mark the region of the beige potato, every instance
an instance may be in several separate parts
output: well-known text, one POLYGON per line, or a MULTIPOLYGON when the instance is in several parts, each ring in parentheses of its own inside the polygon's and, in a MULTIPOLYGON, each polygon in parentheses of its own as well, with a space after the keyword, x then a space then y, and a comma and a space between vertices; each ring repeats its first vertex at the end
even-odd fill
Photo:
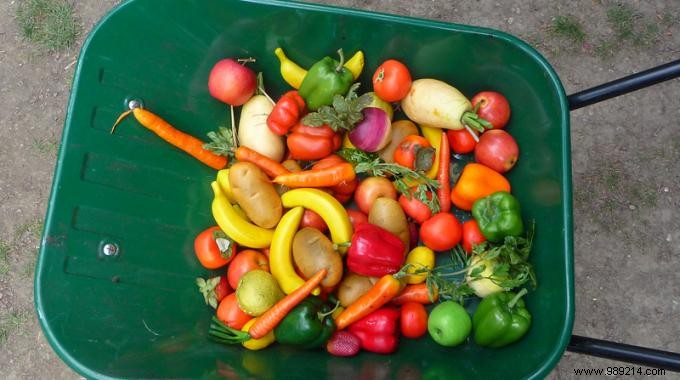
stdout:
MULTIPOLYGON (((295 160, 286 160, 281 163, 281 164, 287 169, 291 172, 295 172, 303 170, 302 169, 298 162, 295 160)), ((274 184, 276 190, 279 195, 281 195, 290 189, 289 187, 279 184, 274 184)))
POLYGON ((341 281, 343 273, 343 262, 339 253, 334 250, 333 244, 325 235, 315 228, 305 227, 300 230, 295 234, 292 245, 293 259, 302 274, 304 278, 310 278, 324 267, 328 272, 321 285, 325 287, 333 287, 341 281))
POLYGON ((378 152, 380 157, 386 162, 390 163, 394 162, 394 152, 405 137, 411 135, 418 135, 419 133, 415 124, 408 120, 400 120, 392 123, 392 134, 391 139, 387 146, 378 152))
POLYGON ((374 277, 363 276, 350 272, 345 277, 340 284, 338 291, 338 298, 342 307, 347 307, 364 294, 370 289, 371 289, 378 279, 374 277))
POLYGON ((410 240, 410 235, 407 218, 403 210, 397 201, 390 198, 380 197, 375 200, 369 212, 368 221, 373 224, 383 228, 399 237, 405 245, 405 254, 408 252, 410 240))
POLYGON ((231 167, 229 173, 229 180, 234 198, 238 204, 243 210, 248 218, 255 224, 264 228, 272 228, 276 226, 282 215, 282 205, 281 200, 273 185, 265 173, 254 164, 246 162, 238 162, 231 167))

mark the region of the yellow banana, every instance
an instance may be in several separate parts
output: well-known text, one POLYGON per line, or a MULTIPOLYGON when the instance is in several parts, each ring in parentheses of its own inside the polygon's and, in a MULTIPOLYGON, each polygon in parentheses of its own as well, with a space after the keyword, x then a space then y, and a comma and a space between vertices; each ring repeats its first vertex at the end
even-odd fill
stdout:
MULTIPOLYGON (((317 189, 307 188, 299 188, 288 191, 281 196, 282 203, 284 207, 289 208, 300 206, 310 209, 320 215, 329 227, 332 241, 336 244, 348 243, 351 239, 352 233, 352 227, 347 213, 343 205, 328 193, 317 189)), ((341 246, 337 249, 341 253, 345 253, 348 248, 341 246)))
POLYGON ((422 134, 436 151, 434 161, 432 167, 425 173, 427 177, 432 179, 436 178, 439 165, 439 158, 441 147, 441 137, 443 132, 441 128, 438 128, 424 125, 420 125, 420 127, 422 134))
POLYGON ((232 239, 242 246, 253 248, 267 248, 271 243, 273 234, 273 230, 260 227, 248 222, 242 218, 226 197, 224 193, 216 181, 212 181, 211 186, 215 195, 212 204, 212 210, 213 216, 219 227, 232 239))
POLYGON ((285 81, 295 89, 299 89, 302 82, 307 73, 307 71, 288 58, 285 54, 282 48, 277 47, 274 52, 280 62, 280 71, 282 76, 285 81))
POLYGON ((347 60, 343 66, 352 72, 354 80, 356 80, 360 75, 364 67, 365 60, 364 58, 364 54, 360 49, 348 60, 347 60))
MULTIPOLYGON (((305 283, 305 280, 298 275, 295 270, 292 259, 292 245, 293 239, 303 215, 304 211, 304 207, 294 207, 283 215, 274 232, 270 247, 269 262, 271 273, 279 284, 284 293, 290 294, 305 283)), ((318 295, 321 291, 317 288, 311 293, 318 295)))
POLYGON ((229 169, 222 169, 217 172, 216 180, 218 183, 223 193, 227 199, 232 204, 236 202, 232 192, 231 187, 229 180, 229 169))

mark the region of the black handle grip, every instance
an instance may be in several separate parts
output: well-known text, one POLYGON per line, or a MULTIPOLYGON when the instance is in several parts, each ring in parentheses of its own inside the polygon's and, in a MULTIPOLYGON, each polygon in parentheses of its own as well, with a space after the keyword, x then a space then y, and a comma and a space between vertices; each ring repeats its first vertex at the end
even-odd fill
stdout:
POLYGON ((680 76, 680 59, 675 61, 653 68, 591 88, 568 96, 569 109, 574 110, 583 107, 646 87, 668 80, 676 78, 680 76))
POLYGON ((608 341, 573 335, 567 349, 568 351, 590 355, 620 361, 673 371, 680 372, 680 354, 676 353, 608 341))

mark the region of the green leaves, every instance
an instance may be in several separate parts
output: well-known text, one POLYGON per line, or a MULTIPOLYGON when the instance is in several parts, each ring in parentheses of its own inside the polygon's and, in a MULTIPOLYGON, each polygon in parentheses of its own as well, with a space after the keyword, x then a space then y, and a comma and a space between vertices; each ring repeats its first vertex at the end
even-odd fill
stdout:
POLYGON ((215 309, 217 309, 218 305, 217 296, 215 290, 220 281, 220 277, 218 276, 206 280, 200 277, 196 278, 196 284, 204 298, 206 304, 209 305, 215 309))
POLYGON ((219 127, 218 132, 212 131, 207 133, 208 138, 212 141, 209 143, 203 144, 203 149, 209 150, 216 154, 228 157, 230 162, 235 161, 235 150, 233 137, 231 129, 226 127, 219 127))
POLYGON ((427 274, 426 284, 431 296, 435 290, 441 299, 452 299, 462 303, 465 298, 475 294, 469 284, 474 281, 488 279, 508 291, 529 283, 535 288, 537 286, 537 282, 533 267, 528 260, 532 247, 535 226, 533 223, 525 237, 517 236, 506 237, 504 242, 498 244, 486 242, 474 246, 472 254, 468 256, 459 244, 450 251, 451 263, 434 267, 434 269, 416 274, 427 274), (489 265, 491 265, 491 274, 485 274, 489 265))
POLYGON ((335 152, 353 165, 357 174, 364 173, 370 176, 392 177, 394 186, 399 193, 403 194, 410 199, 412 195, 409 188, 415 183, 419 183, 413 195, 419 200, 428 206, 433 213, 440 212, 439 198, 435 196, 439 184, 436 180, 429 178, 421 172, 412 170, 397 164, 388 163, 383 160, 375 153, 369 153, 356 149, 345 148, 335 152))
POLYGON ((303 124, 317 127, 326 124, 335 131, 344 130, 348 131, 354 128, 355 124, 364 119, 361 111, 373 102, 370 94, 365 94, 358 96, 356 92, 360 84, 355 82, 350 88, 346 96, 335 95, 333 99, 332 106, 322 106, 318 111, 310 113, 301 120, 303 124))

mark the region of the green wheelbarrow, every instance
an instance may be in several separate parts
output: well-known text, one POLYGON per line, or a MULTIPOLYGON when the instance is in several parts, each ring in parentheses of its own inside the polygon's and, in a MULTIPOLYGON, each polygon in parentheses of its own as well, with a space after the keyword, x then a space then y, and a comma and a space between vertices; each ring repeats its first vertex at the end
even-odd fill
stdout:
MULTIPOLYGON (((527 44, 510 35, 489 29, 286 1, 197 1, 131 0, 111 11, 94 29, 83 46, 77 66, 50 199, 35 280, 36 309, 46 337, 59 356, 78 373, 89 378, 416 378, 439 379, 498 378, 528 378, 544 378, 559 360, 565 349, 676 370, 680 369, 679 355, 571 335, 574 316, 573 252, 569 110, 680 75, 679 61, 568 97, 550 64, 527 44), (491 350, 467 343, 455 348, 442 348, 429 339, 404 340, 396 354, 387 356, 365 353, 350 359, 333 357, 322 351, 300 351, 277 345, 258 352, 216 344, 206 339, 211 313, 196 292, 194 278, 205 274, 192 253, 195 233, 215 223, 209 211, 212 198, 209 185, 216 172, 185 156, 143 128, 121 125, 115 135, 108 133, 114 120, 132 98, 140 101, 192 135, 201 136, 221 125, 229 125, 228 110, 208 95, 206 82, 213 63, 224 57, 258 57, 252 68, 263 72, 269 92, 280 95, 288 88, 279 75, 274 49, 279 46, 304 67, 341 46, 346 51, 364 50, 368 68, 392 57, 404 61, 418 77, 432 77, 448 81, 468 95, 492 87, 513 101, 513 118, 510 130, 522 148, 522 158, 509 177, 527 220, 535 219, 537 228, 532 257, 540 286, 525 298, 533 314, 533 325, 525 338, 509 347, 491 350)), ((359 82, 369 83, 371 73, 364 72, 359 82)))

